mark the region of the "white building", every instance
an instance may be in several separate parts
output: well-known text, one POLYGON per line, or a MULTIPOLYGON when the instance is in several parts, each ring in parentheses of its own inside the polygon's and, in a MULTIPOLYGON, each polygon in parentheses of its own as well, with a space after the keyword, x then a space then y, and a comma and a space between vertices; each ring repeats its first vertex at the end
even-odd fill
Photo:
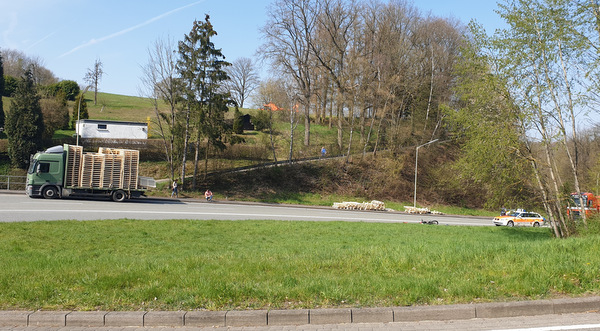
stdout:
POLYGON ((80 120, 76 122, 76 132, 82 139, 91 138, 125 139, 148 139, 148 123, 112 121, 104 120, 94 120, 86 119, 84 120, 80 120))

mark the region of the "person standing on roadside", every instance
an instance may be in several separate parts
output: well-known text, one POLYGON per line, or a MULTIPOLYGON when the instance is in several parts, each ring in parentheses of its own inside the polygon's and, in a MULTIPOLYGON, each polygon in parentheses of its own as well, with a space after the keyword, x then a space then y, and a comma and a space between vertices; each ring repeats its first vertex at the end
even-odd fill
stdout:
POLYGON ((172 190, 171 199, 174 196, 178 198, 178 179, 175 179, 173 182, 172 186, 172 190))

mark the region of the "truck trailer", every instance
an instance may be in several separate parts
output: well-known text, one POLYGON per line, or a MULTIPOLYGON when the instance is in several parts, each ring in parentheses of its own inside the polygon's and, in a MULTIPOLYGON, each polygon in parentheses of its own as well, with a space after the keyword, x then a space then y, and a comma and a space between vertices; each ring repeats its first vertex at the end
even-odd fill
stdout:
POLYGON ((48 199, 68 197, 101 196, 110 198, 114 201, 120 202, 130 198, 137 198, 144 195, 147 189, 156 186, 155 179, 148 177, 138 176, 139 160, 139 151, 135 150, 100 147, 97 153, 83 152, 83 147, 66 144, 50 148, 43 152, 39 152, 34 155, 28 171, 27 179, 26 192, 29 197, 42 197, 48 199))

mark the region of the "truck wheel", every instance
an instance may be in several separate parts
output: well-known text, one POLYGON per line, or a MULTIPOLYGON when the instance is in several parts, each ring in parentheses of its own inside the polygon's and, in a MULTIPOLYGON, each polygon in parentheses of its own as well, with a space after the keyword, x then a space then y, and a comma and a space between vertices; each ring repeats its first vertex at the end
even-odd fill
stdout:
POLYGON ((126 198, 126 193, 122 190, 117 190, 112 193, 112 200, 116 202, 121 202, 125 200, 126 198))
POLYGON ((51 186, 48 186, 44 188, 42 192, 43 197, 47 199, 54 199, 58 197, 58 191, 55 187, 51 186))

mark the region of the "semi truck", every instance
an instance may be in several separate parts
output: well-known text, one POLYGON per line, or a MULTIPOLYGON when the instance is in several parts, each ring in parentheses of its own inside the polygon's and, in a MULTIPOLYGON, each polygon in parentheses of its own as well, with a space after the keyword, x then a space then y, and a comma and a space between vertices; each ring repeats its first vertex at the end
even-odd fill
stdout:
POLYGON ((139 151, 135 150, 100 147, 97 153, 89 152, 84 153, 82 146, 65 144, 52 147, 42 152, 36 153, 32 158, 27 176, 26 194, 31 198, 40 197, 50 199, 68 197, 101 196, 120 202, 130 198, 138 198, 144 195, 148 188, 157 187, 154 178, 138 176, 139 162, 139 151))
POLYGON ((574 193, 571 194, 571 199, 574 205, 575 206, 567 206, 567 214, 573 218, 577 218, 581 217, 582 208, 587 218, 595 214, 600 212, 600 208, 599 197, 593 195, 593 193, 585 192, 587 193, 580 193, 582 194, 574 193))

